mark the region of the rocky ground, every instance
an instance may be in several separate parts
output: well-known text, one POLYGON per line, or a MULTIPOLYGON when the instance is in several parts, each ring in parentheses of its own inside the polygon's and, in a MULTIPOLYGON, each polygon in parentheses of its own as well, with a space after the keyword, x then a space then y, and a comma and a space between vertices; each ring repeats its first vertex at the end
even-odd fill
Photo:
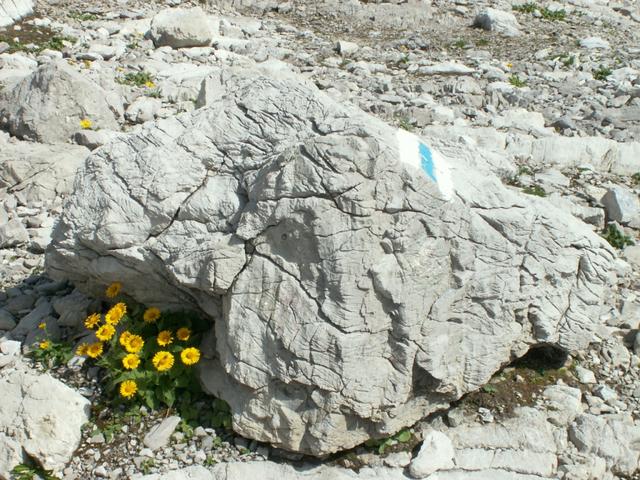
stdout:
POLYGON ((638 479, 640 447, 640 294, 640 201, 640 6, 634 1, 579 1, 522 3, 517 1, 344 2, 214 1, 209 3, 174 0, 163 2, 62 0, 36 3, 34 13, 0 30, 0 209, 0 374, 1 390, 30 399, 34 409, 0 407, 0 442, 10 454, 0 453, 0 479, 20 460, 21 449, 63 478, 319 478, 544 479, 638 479), (38 327, 43 321, 51 338, 77 342, 83 318, 100 307, 100 300, 86 297, 67 283, 49 280, 44 271, 44 253, 77 169, 88 153, 125 132, 139 131, 145 122, 195 110, 214 94, 202 80, 218 66, 246 66, 275 60, 283 62, 339 102, 350 103, 390 123, 419 135, 436 145, 443 139, 455 139, 485 151, 509 188, 546 198, 605 236, 617 250, 615 286, 601 310, 600 325, 588 350, 567 353, 545 348, 502 370, 486 387, 409 429, 407 435, 318 460, 292 454, 238 436, 227 430, 190 426, 169 412, 138 411, 127 416, 102 409, 96 374, 77 357, 45 374, 42 365, 24 356, 45 335, 38 327), (203 8, 213 29, 195 33, 197 47, 181 48, 180 38, 151 28, 151 18, 166 7, 203 8), (54 68, 40 81, 52 84, 47 97, 28 113, 14 109, 29 93, 13 87, 41 66, 63 59, 67 66, 54 68), (58 389, 72 410, 41 409, 51 389, 58 389), (90 419, 82 430, 64 427, 64 418, 90 419), (55 124, 47 121, 56 111, 68 112, 68 121, 55 124), (74 89, 59 89, 56 78, 70 76, 74 89), (29 446, 15 431, 43 441, 29 446), (86 117, 77 117, 73 106, 84 103, 86 117), (52 421, 53 431, 42 427, 43 417, 52 421))

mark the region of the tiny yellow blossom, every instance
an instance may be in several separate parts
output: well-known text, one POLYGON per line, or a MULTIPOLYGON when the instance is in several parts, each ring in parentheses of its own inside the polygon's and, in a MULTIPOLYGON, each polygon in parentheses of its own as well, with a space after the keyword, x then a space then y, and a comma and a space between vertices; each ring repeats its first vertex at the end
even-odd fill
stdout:
POLYGON ((41 322, 38 326, 39 329, 44 330, 46 329, 46 324, 45 322, 41 322))
POLYGON ((149 80, 150 81, 145 82, 145 87, 150 88, 155 88, 155 86, 156 86, 154 82, 149 80))
POLYGON ((115 329, 112 325, 108 324, 106 324, 102 326, 96 331, 96 336, 99 340, 103 341, 107 341, 111 339, 115 333, 115 329))
POLYGON ((105 315, 105 323, 112 325, 117 325, 126 313, 127 309, 126 304, 120 302, 113 306, 105 315))
POLYGON ((168 370, 173 366, 174 362, 174 356, 170 352, 164 351, 160 351, 153 356, 152 362, 154 366, 158 371, 162 372, 168 370))
POLYGON ((82 129, 90 129, 92 126, 92 121, 89 119, 85 119, 87 118, 80 120, 80 125, 82 129))
POLYGON ((513 66, 514 65, 510 62, 508 62, 505 64, 506 68, 511 69, 513 66))
POLYGON ((87 317, 84 323, 85 327, 89 329, 93 329, 94 328, 99 324, 100 320, 100 315, 96 313, 93 313, 87 317))
POLYGON ((48 340, 44 340, 39 343, 39 348, 45 350, 49 349, 51 345, 49 341, 48 340))
POLYGON ((139 366, 140 362, 140 358, 135 354, 128 354, 122 359, 122 363, 124 367, 125 368, 131 370, 131 369, 135 369, 139 366))
POLYGON ((124 348, 127 345, 132 335, 129 331, 125 331, 120 335, 119 342, 124 348))
POLYGON ((137 353, 143 348, 144 344, 144 340, 138 335, 131 335, 128 341, 125 346, 126 351, 130 353, 137 353))
POLYGON ((182 362, 186 365, 192 365, 198 362, 200 358, 200 351, 194 347, 190 347, 182 351, 180 355, 182 362))
POLYGON ((83 342, 77 347, 76 351, 76 355, 80 356, 84 356, 87 355, 88 348, 89 346, 88 344, 83 342))
POLYGON ((136 382, 132 380, 126 380, 120 384, 119 392, 121 396, 125 398, 129 398, 133 396, 137 392, 138 388, 136 382))
POLYGON ((154 322, 160 318, 161 313, 159 309, 155 307, 150 307, 144 312, 143 317, 144 321, 150 323, 154 322))
POLYGON ((86 352, 88 356, 92 358, 96 358, 100 356, 103 352, 103 346, 102 342, 96 342, 89 345, 86 352))
POLYGON ((191 330, 190 329, 186 327, 182 327, 177 330, 176 334, 177 338, 181 341, 185 341, 189 340, 191 334, 191 330))
POLYGON ((105 293, 108 298, 113 298, 117 296, 120 292, 122 288, 122 284, 119 282, 114 282, 106 289, 105 293))
POLYGON ((162 346, 166 346, 172 343, 173 342, 173 338, 170 330, 164 330, 158 333, 157 341, 158 345, 162 346))

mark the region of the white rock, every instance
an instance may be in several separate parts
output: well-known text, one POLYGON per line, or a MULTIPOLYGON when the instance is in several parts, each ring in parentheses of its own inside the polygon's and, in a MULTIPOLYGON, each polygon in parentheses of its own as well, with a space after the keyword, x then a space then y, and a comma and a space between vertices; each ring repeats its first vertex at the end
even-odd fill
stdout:
POLYGON ((33 12, 34 4, 34 0, 0 0, 0 28, 8 26, 24 17, 28 16, 33 12))
POLYGON ((418 72, 425 75, 469 75, 474 74, 475 70, 462 64, 457 63, 453 62, 444 62, 428 66, 423 66, 418 69, 418 72))
POLYGON ((40 66, 37 70, 10 89, 0 91, 0 118, 6 118, 6 127, 14 136, 44 143, 65 143, 73 133, 81 129, 80 120, 89 119, 95 128, 120 129, 115 114, 109 101, 114 95, 108 95, 101 87, 77 72, 64 61, 53 61, 40 66))
POLYGON ((597 381, 595 375, 592 371, 587 369, 580 366, 575 366, 575 372, 576 376, 579 382, 583 384, 595 384, 597 381))
POLYGON ((353 54, 359 50, 359 45, 355 43, 347 41, 338 41, 336 45, 336 49, 341 55, 346 56, 353 54))
POLYGON ((175 8, 162 10, 151 20, 150 36, 156 47, 169 46, 173 48, 196 47, 210 45, 216 32, 213 31, 205 13, 200 7, 188 9, 175 8))
POLYGON ((163 103, 158 99, 142 96, 136 99, 127 109, 125 115, 127 120, 133 123, 142 123, 153 120, 157 115, 163 103))
POLYGON ((517 36, 521 34, 520 29, 519 31, 520 26, 515 16, 510 12, 490 8, 486 8, 479 13, 475 18, 473 25, 489 31, 494 31, 509 36, 517 36))
POLYGON ((411 462, 409 466, 409 472, 412 477, 420 479, 427 477, 433 473, 440 470, 445 470, 453 468, 455 452, 451 440, 444 434, 438 431, 431 431, 425 434, 422 445, 417 455, 411 462))
POLYGON ((580 47, 587 49, 610 49, 610 45, 609 42, 599 37, 589 37, 580 40, 580 47))
POLYGON ((27 230, 20 220, 16 219, 12 219, 5 223, 0 225, 0 249, 5 248, 13 247, 27 243, 29 240, 29 236, 27 230))
POLYGON ((166 418, 161 422, 151 428, 144 438, 143 442, 145 446, 153 450, 167 446, 171 436, 180 422, 180 416, 171 416, 166 418))
POLYGON ((14 367, 0 369, 0 390, 2 394, 2 408, 0 408, 0 477, 9 478, 9 471, 18 464, 24 462, 24 454, 28 455, 45 468, 59 473, 71 458, 81 439, 81 427, 89 418, 89 401, 73 390, 47 374, 38 374, 24 364, 16 363, 14 367))
POLYGON ((636 194, 621 186, 613 186, 607 190, 607 193, 602 197, 601 202, 605 209, 608 221, 615 221, 623 224, 627 224, 640 214, 640 202, 636 194))

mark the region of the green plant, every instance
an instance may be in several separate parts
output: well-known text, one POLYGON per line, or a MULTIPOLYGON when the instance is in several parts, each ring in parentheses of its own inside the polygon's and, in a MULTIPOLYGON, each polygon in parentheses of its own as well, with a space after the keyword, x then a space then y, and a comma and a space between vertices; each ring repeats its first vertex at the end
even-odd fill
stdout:
POLYGON ((216 464, 217 462, 211 455, 207 455, 203 463, 204 463, 204 466, 209 467, 210 467, 216 464))
POLYGON ((364 443, 366 447, 376 449, 379 455, 383 455, 386 449, 390 447, 399 443, 407 443, 411 440, 413 436, 409 430, 404 429, 390 437, 385 438, 381 439, 371 439, 364 443))
POLYGON ((551 10, 545 7, 539 10, 543 19, 553 21, 558 21, 565 20, 566 16, 566 12, 564 9, 556 10, 551 10))
POLYGON ((28 354, 35 360, 41 363, 45 369, 49 369, 67 363, 73 356, 71 345, 65 342, 56 342, 49 338, 46 323, 44 321, 37 326, 44 332, 44 338, 40 341, 35 346, 28 354))
POLYGON ((537 8, 536 4, 532 2, 528 2, 528 3, 518 5, 514 5, 512 6, 512 10, 522 13, 533 13, 537 8))
POLYGON ((46 480, 58 480, 60 479, 52 474, 54 473, 50 470, 45 470, 40 467, 36 466, 31 466, 24 464, 19 464, 11 470, 11 480, 33 480, 37 479, 46 480))
POLYGON ((401 117, 398 121, 398 127, 407 131, 411 131, 415 130, 413 125, 408 117, 401 117))
POLYGON ((544 189, 538 185, 531 185, 533 186, 528 186, 522 189, 522 192, 526 194, 533 195, 541 197, 545 197, 546 193, 544 189))
POLYGON ((497 393, 498 390, 497 389, 494 385, 489 384, 482 386, 482 390, 486 393, 493 394, 497 393))
POLYGON ((40 50, 48 49, 53 50, 61 51, 65 48, 64 42, 67 41, 71 43, 75 43, 76 39, 72 37, 66 36, 55 36, 40 46, 40 50))
POLYGON ((612 70, 608 68, 601 65, 598 69, 593 72, 593 75, 594 79, 601 81, 605 81, 610 74, 611 76, 612 70))
POLYGON ((634 244, 633 240, 628 236, 624 235, 614 224, 610 224, 604 231, 602 235, 604 239, 608 241, 609 244, 615 248, 619 249, 623 249, 625 246, 634 244))
POLYGON ((575 63, 575 59, 576 60, 574 55, 573 55, 564 54, 560 55, 559 59, 563 64, 567 68, 571 66, 575 63))
POLYGON ((452 47, 459 49, 463 49, 466 47, 466 43, 463 39, 459 39, 452 44, 452 47))
POLYGON ((478 39, 475 43, 476 43, 476 46, 486 46, 490 44, 489 40, 485 38, 480 38, 482 39, 478 39))
POLYGON ((94 14, 81 12, 79 11, 73 11, 69 13, 69 17, 76 20, 81 21, 93 21, 98 19, 98 16, 94 14))
POLYGON ((146 96, 153 98, 161 98, 162 96, 160 89, 152 89, 145 93, 146 96))
POLYGON ((509 77, 509 83, 514 86, 518 88, 521 88, 526 86, 527 85, 526 81, 520 79, 518 75, 514 74, 509 77))
POLYGON ((117 82, 124 85, 136 86, 140 87, 145 86, 152 88, 155 86, 152 75, 150 73, 142 71, 143 72, 131 72, 126 74, 122 77, 116 78, 117 82))
POLYGON ((147 458, 141 462, 140 469, 145 475, 147 475, 151 473, 151 469, 155 466, 155 460, 152 458, 147 458))

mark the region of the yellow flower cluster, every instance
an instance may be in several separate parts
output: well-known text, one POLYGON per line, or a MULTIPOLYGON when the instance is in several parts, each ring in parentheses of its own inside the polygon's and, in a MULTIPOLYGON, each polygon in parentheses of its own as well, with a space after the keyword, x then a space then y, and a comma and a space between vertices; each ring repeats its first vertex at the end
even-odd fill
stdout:
MULTIPOLYGON (((76 350, 76 354, 96 359, 105 354, 106 362, 101 365, 111 368, 115 368, 120 374, 140 368, 148 368, 151 372, 145 372, 146 375, 155 371, 155 375, 171 371, 176 375, 181 375, 182 371, 175 371, 176 356, 182 365, 191 366, 199 362, 202 353, 198 348, 176 344, 173 342, 188 342, 192 336, 192 330, 186 326, 181 327, 176 330, 166 329, 159 330, 155 338, 150 335, 150 329, 155 329, 151 325, 156 323, 162 325, 160 308, 150 306, 141 315, 143 323, 137 324, 132 316, 128 316, 126 303, 120 302, 112 306, 103 317, 97 313, 90 314, 83 322, 87 329, 94 330, 96 341, 92 343, 81 343, 76 350), (156 344, 161 348, 154 353, 152 347, 156 344), (145 347, 145 340, 154 342, 145 347)), ((120 396, 126 399, 134 397, 140 390, 147 392, 145 384, 147 377, 132 373, 130 377, 120 382, 118 389, 120 396), (141 386, 133 378, 138 378, 141 386)), ((104 291, 107 298, 116 298, 122 291, 122 283, 114 282, 104 291)), ((137 314, 134 309, 133 317, 137 314)), ((41 348, 49 348, 41 345, 41 348)))

